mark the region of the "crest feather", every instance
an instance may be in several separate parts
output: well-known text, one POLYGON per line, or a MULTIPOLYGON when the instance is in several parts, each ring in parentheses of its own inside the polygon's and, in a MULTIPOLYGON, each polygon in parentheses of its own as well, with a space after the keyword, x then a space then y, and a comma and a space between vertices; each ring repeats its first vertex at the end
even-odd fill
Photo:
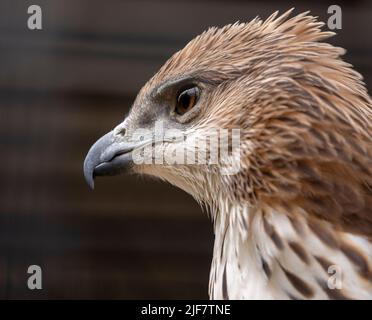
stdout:
MULTIPOLYGON (((193 71, 206 70, 214 69, 224 73, 241 68, 248 67, 252 60, 257 61, 260 57, 265 58, 267 52, 279 54, 300 49, 304 43, 314 42, 318 42, 334 35, 334 32, 324 31, 320 30, 325 23, 317 21, 317 17, 311 16, 308 11, 299 14, 289 19, 289 17, 293 10, 293 8, 279 16, 278 10, 263 21, 258 16, 251 21, 246 23, 242 23, 238 21, 220 28, 216 27, 211 27, 189 42, 184 48, 173 55, 160 70, 152 81, 160 81, 164 78, 180 74, 184 75, 193 71)), ((334 47, 335 56, 345 53, 344 51, 334 47)))

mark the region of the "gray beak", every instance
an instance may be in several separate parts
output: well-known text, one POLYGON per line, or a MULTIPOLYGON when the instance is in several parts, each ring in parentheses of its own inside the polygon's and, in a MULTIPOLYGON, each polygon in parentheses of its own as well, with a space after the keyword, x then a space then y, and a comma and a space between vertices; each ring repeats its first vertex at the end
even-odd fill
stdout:
POLYGON ((133 143, 125 142, 118 142, 113 133, 113 130, 99 139, 90 149, 84 161, 84 176, 86 181, 90 188, 94 189, 94 179, 96 176, 117 175, 129 167, 133 163, 132 158, 132 152, 135 147, 133 143))

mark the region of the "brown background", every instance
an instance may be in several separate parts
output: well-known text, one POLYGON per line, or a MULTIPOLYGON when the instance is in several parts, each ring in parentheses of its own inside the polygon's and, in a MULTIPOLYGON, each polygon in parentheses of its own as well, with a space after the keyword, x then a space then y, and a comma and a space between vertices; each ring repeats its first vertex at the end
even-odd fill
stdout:
MULTIPOLYGON (((212 254, 213 236, 211 224, 190 196, 166 184, 139 177, 118 177, 100 180, 94 192, 90 191, 83 180, 82 163, 89 146, 101 135, 111 129, 124 118, 138 90, 172 53, 181 48, 194 36, 209 26, 249 20, 258 14, 264 18, 277 9, 283 11, 295 5, 297 12, 308 10, 326 20, 329 3, 325 1, 188 1, 113 1, 82 0, 26 1, 2 0, 0 4, 0 156, 0 298, 207 298, 208 273, 212 254), (27 267, 32 264, 41 265, 43 272, 43 291, 31 291, 27 289, 27 267), (27 29, 27 6, 37 4, 43 8, 43 31, 31 31, 27 29)), ((372 1, 336 1, 343 8, 343 28, 331 42, 348 49, 347 59, 364 75, 368 87, 372 89, 372 1)))

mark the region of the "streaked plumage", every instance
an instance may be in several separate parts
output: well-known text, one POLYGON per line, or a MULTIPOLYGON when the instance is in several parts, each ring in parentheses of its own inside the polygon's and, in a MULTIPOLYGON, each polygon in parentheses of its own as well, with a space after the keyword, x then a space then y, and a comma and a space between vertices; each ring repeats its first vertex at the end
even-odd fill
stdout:
MULTIPOLYGON (((128 117, 112 132, 115 142, 141 125, 150 126, 157 117, 165 117, 157 106, 167 105, 159 94, 161 88, 184 78, 198 79, 203 88, 197 115, 177 126, 188 135, 200 135, 209 128, 241 128, 241 171, 235 175, 222 175, 212 166, 183 166, 136 165, 131 168, 133 172, 155 176, 174 184, 193 195, 198 202, 210 209, 215 231, 215 242, 209 290, 212 299, 313 299, 372 298, 372 105, 361 76, 340 58, 344 50, 321 41, 333 34, 320 30, 323 24, 305 13, 289 18, 290 11, 278 17, 276 13, 263 22, 257 18, 249 23, 238 23, 220 28, 211 28, 193 40, 168 60, 155 76, 142 88, 128 117), (329 289, 329 266, 338 266, 342 273, 342 289, 329 289)), ((88 181, 93 173, 94 167, 88 154, 85 168, 88 181)))

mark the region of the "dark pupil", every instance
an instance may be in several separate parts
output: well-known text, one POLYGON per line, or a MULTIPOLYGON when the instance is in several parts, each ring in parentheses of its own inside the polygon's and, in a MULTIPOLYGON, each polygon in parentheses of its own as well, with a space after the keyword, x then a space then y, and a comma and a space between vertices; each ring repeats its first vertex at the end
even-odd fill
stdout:
POLYGON ((186 90, 179 95, 176 111, 178 114, 182 114, 185 113, 189 109, 193 107, 196 101, 196 90, 195 88, 191 88, 187 90, 186 90))
POLYGON ((186 109, 190 106, 193 92, 189 92, 192 90, 187 90, 187 91, 181 94, 180 99, 180 107, 186 109))

